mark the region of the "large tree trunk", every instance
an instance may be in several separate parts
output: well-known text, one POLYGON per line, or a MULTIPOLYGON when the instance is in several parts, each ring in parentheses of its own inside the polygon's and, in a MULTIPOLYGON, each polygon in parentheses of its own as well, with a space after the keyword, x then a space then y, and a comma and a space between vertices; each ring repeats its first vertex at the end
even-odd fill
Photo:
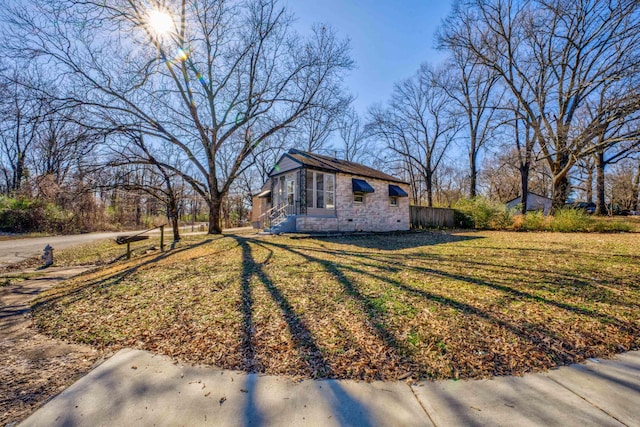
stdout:
POLYGON ((553 181, 552 209, 552 213, 554 213, 560 209, 564 207, 567 199, 570 188, 569 180, 566 175, 561 176, 554 176, 553 181))
POLYGON ((595 155, 596 183, 596 202, 595 215, 604 215, 608 212, 606 211, 605 194, 605 169, 604 152, 600 150, 595 155))
POLYGON ((221 203, 222 197, 218 194, 214 195, 216 196, 212 195, 211 199, 208 203, 209 211, 209 227, 208 234, 222 234, 221 219, 221 203))
POLYGON ((528 183, 530 167, 530 163, 526 163, 520 165, 519 169, 521 181, 521 211, 522 215, 526 215, 527 210, 528 192, 528 183))

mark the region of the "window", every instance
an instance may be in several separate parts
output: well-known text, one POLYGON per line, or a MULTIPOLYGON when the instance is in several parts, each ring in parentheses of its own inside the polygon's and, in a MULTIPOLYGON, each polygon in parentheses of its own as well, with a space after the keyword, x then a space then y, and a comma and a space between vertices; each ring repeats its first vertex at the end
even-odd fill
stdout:
POLYGON ((357 192, 359 193, 354 193, 354 203, 364 203, 365 201, 365 193, 363 193, 357 192))
POLYGON ((314 173, 315 177, 315 208, 324 208, 324 174, 318 173, 314 173))
POLYGON ((335 185, 334 179, 335 179, 334 175, 325 174, 324 177, 325 185, 324 183, 325 193, 325 207, 329 209, 335 207, 334 196, 334 183, 335 185))
POLYGON ((294 176, 289 177, 288 175, 286 183, 287 197, 287 202, 290 206, 294 204, 295 190, 295 183, 294 176))
POLYGON ((333 209, 335 206, 335 175, 323 173, 308 170, 306 176, 306 186, 307 190, 306 195, 306 204, 307 208, 333 209))
POLYGON ((388 198, 390 199, 390 206, 398 206, 398 198, 396 197, 392 197, 388 198))

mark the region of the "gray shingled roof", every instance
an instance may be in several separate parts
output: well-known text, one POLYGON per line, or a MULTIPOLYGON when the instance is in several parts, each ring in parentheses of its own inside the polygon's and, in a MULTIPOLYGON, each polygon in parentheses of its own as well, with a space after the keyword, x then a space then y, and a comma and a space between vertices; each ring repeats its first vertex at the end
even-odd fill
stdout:
POLYGON ((407 184, 405 181, 364 165, 357 163, 312 153, 300 151, 292 148, 286 155, 300 163, 311 168, 334 172, 339 172, 359 176, 366 177, 399 183, 407 184))

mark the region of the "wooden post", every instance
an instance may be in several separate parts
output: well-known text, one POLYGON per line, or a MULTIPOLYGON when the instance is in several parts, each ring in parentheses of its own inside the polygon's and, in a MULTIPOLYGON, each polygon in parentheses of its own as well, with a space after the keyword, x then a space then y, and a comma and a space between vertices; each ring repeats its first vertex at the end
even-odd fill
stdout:
POLYGON ((160 226, 160 246, 161 252, 164 252, 164 225, 160 226))
POLYGON ((130 259, 131 255, 130 246, 130 242, 127 242, 127 255, 126 255, 128 260, 130 259))

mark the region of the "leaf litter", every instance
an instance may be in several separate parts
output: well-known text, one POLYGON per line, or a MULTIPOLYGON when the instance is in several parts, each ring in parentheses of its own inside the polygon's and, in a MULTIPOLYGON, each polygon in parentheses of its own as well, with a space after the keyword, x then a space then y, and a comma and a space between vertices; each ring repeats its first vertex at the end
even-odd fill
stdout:
POLYGON ((282 236, 265 238, 245 235, 195 238, 164 256, 143 254, 129 261, 116 262, 79 277, 42 295, 35 307, 34 317, 39 329, 57 337, 111 350, 129 346, 172 356, 178 360, 248 371, 302 378, 343 378, 366 380, 472 378, 523 374, 596 357, 604 357, 640 347, 639 266, 631 254, 640 252, 639 240, 634 234, 598 235, 581 234, 490 232, 435 232, 295 239, 282 236))

